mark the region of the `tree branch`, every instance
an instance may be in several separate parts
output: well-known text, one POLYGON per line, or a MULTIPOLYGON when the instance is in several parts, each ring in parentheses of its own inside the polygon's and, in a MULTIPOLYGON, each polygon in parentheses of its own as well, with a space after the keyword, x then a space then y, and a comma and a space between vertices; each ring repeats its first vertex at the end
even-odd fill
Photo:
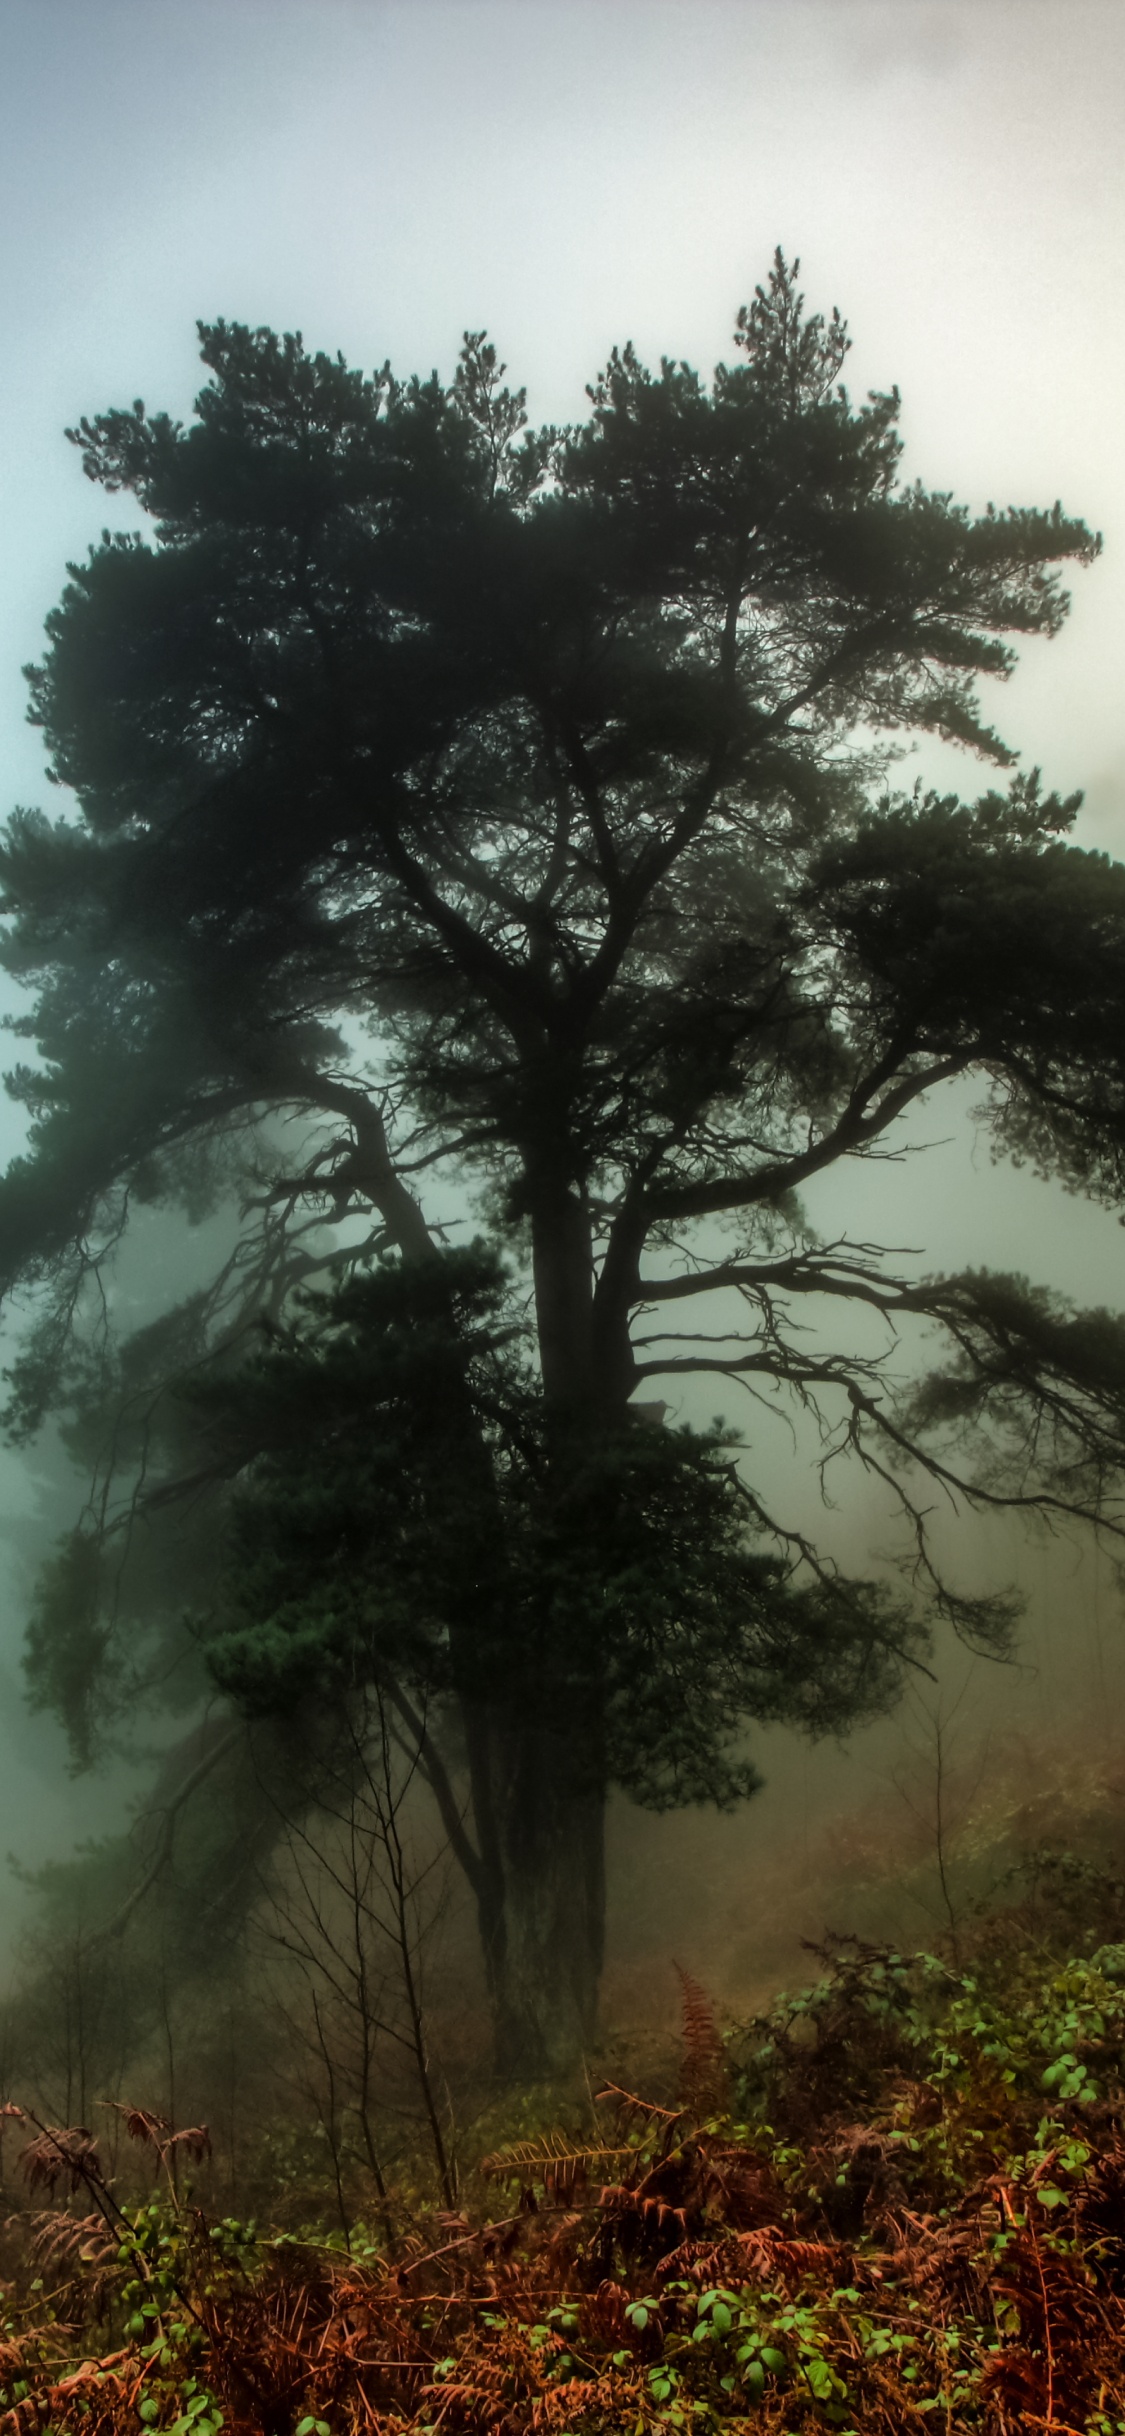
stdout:
POLYGON ((156 1852, 149 1868, 109 1923, 89 1941, 94 1948, 120 1934, 160 1876, 171 1854, 176 1818, 180 1810, 214 1768, 242 1739, 242 1727, 237 1727, 210 1750, 183 1781, 169 1801, 162 1806, 162 1824, 156 1852))
POLYGON ((420 1768, 434 1795, 449 1842, 474 1894, 479 1899, 484 1891, 484 1871, 482 1861, 466 1831, 447 1771, 424 1721, 398 1686, 390 1683, 387 1687, 388 1697, 404 1721, 416 1747, 420 1768))
POLYGON ((407 1258, 422 1260, 436 1257, 439 1250, 417 1202, 402 1183, 391 1156, 383 1119, 369 1095, 358 1086, 337 1082, 311 1068, 292 1066, 279 1073, 276 1083, 286 1096, 345 1116, 355 1132, 356 1158, 335 1171, 333 1182, 363 1189, 382 1216, 392 1239, 407 1258))
POLYGON ((869 1115, 866 1104, 880 1085, 876 1074, 854 1091, 843 1116, 831 1132, 802 1153, 765 1165, 747 1177, 727 1177, 678 1186, 667 1186, 650 1195, 649 1208, 652 1217, 701 1216, 779 1198, 844 1156, 857 1154, 884 1132, 917 1096, 962 1072, 969 1061, 966 1055, 937 1062, 888 1091, 869 1115))

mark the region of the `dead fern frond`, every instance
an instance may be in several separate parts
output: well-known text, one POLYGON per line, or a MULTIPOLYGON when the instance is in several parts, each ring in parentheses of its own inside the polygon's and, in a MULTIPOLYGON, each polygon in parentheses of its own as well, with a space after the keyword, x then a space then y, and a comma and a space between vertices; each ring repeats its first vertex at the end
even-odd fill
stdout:
POLYGON ((613 2107, 623 2126, 628 2122, 642 2132, 661 2125, 670 2136, 683 2120, 685 2111, 683 2107, 670 2108, 612 2083, 606 2083, 594 2093, 595 2103, 606 2103, 613 2107))
POLYGON ((104 2177, 95 2140, 87 2127, 52 2127, 44 2126, 22 2151, 20 2167, 30 2191, 45 2187, 52 2195, 61 2180, 73 2191, 93 2185, 104 2188, 104 2177))
POLYGON ((206 2124, 180 2128, 171 2135, 166 2145, 168 2150, 180 2149, 195 2163, 201 2162, 212 2153, 212 2143, 209 2128, 206 2124))
POLYGON ((85 2436, 116 2436, 135 2423, 137 2400, 144 2383, 133 2353, 119 2350, 102 2358, 86 2360, 68 2374, 7 2411, 0 2420, 0 2436, 41 2436, 44 2427, 65 2429, 74 2424, 75 2408, 85 2436))
POLYGON ((117 2262, 119 2243, 103 2215, 95 2212, 83 2217, 75 2217, 60 2211, 42 2211, 31 2235, 28 2247, 37 2267, 48 2272, 61 2268, 75 2271, 82 2266, 100 2269, 117 2262))
POLYGON ((779 2229, 760 2227, 734 2238, 737 2250, 755 2277, 789 2279, 843 2272, 845 2264, 850 2265, 841 2255, 839 2245, 789 2237, 779 2229))
POLYGON ((627 2144, 576 2147, 562 2135, 547 2135, 533 2140, 510 2144, 481 2161, 480 2171, 485 2180, 516 2181, 526 2185, 541 2185, 550 2200, 567 2208, 596 2180, 605 2180, 632 2152, 627 2144))
POLYGON ((198 2125, 176 2129, 168 2118, 155 2112, 119 2101, 104 2101, 122 2116, 128 2136, 140 2144, 150 2146, 163 2162, 174 2150, 182 2150, 196 2163, 211 2154, 212 2145, 208 2125, 198 2125))
POLYGON ((714 2112, 723 2100, 726 2080, 725 2054, 713 2003, 699 1982, 678 1964, 674 1964, 682 1991, 682 2047, 680 2086, 685 2107, 695 2112, 714 2112))
POLYGON ((594 2291, 583 2296, 580 2311, 580 2321, 584 2339, 616 2347, 623 2342, 626 2325, 626 2310, 631 2297, 628 2288, 617 2280, 605 2277, 594 2291))
POLYGON ((105 2100, 105 2104, 122 2117, 129 2137, 142 2145, 148 2145, 159 2151, 174 2128, 170 2120, 157 2113, 116 2100, 105 2100))

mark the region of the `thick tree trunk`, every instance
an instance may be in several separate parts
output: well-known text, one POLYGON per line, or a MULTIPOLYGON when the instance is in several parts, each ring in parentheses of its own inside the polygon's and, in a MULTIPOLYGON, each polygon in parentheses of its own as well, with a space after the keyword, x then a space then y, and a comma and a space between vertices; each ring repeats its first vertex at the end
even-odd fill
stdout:
MULTIPOLYGON (((488 1641, 488 1606, 498 1587, 490 1578, 476 1617, 464 1616, 452 1651, 470 1772, 475 1852, 463 1834, 451 1838, 474 1891, 493 2022, 496 2066, 507 2077, 533 2078, 568 2069, 587 2051, 596 2032, 599 1988, 604 1956, 605 1874, 605 1798, 600 1709, 596 1693, 556 1697, 549 1682, 530 1683, 528 1704, 482 1693, 473 1686, 480 1664, 478 1637, 488 1641)), ((544 1395, 556 1425, 556 1493, 565 1494, 568 1468, 598 1429, 607 1381, 595 1378, 593 1319, 594 1271, 589 1213, 574 1176, 574 1157, 555 1140, 528 1146, 535 1184, 530 1197, 537 1328, 544 1395)), ((438 1251, 419 1206, 394 1171, 380 1114, 366 1095, 314 1079, 320 1104, 340 1108, 353 1125, 356 1147, 347 1178, 367 1191, 408 1261, 433 1259, 438 1251)), ((479 1485, 481 1514, 503 1535, 492 1472, 476 1416, 454 1363, 450 1381, 451 1406, 461 1408, 464 1461, 479 1485)), ((538 1104, 557 1118, 566 1097, 546 1075, 538 1104)), ((566 1654, 548 1650, 546 1672, 567 1674, 566 1654)), ((627 1395, 631 1382, 623 1369, 611 1387, 627 1395)))
MULTIPOLYGON (((540 1667, 532 1674, 525 1649, 512 1652, 512 1681, 480 1688, 481 1650, 490 1640, 489 1601, 504 1595, 503 1566, 483 1568, 479 1612, 470 1597, 452 1650, 469 1766, 474 1831, 473 1849, 460 1854, 474 1892, 493 2023, 496 2066, 508 2078, 534 2079, 567 2071, 588 2051, 595 2036, 604 1952, 605 1882, 605 1792, 600 1688, 593 1678, 574 1684, 574 1652, 553 1647, 551 1626, 545 1626, 540 1667)), ((565 1160, 547 1160, 531 1197, 537 1335, 549 1429, 550 1501, 565 1508, 576 1465, 581 1469, 605 1423, 606 1381, 595 1376, 593 1320, 594 1272, 588 1208, 565 1160)), ((475 1417, 464 1398, 465 1461, 479 1478, 481 1509, 503 1538, 492 1473, 475 1417)), ((631 1382, 623 1376, 612 1381, 619 1401, 631 1382)), ((459 1382, 451 1376, 451 1399, 460 1398, 459 1382)), ((421 1256, 412 1237, 409 1256, 421 1256)))
POLYGON ((532 1239, 537 1335, 544 1394, 549 1409, 572 1418, 592 1412, 597 1390, 593 1372, 593 1262, 589 1215, 577 1193, 567 1186, 544 1196, 533 1208, 532 1239))
POLYGON ((599 1988, 604 1955, 605 1875, 603 1789, 591 1783, 565 1739, 549 1726, 525 1726, 508 1787, 504 1837, 506 1938, 497 1995, 497 2047, 502 2068, 529 2076, 563 2071, 588 2051, 596 2034, 599 1988))
POLYGON ((482 1868, 477 1890, 478 1913, 493 2020, 495 2065, 505 2078, 536 2079, 567 2071, 589 2050, 597 2032, 598 1994, 604 1955, 605 1873, 604 1846, 605 1794, 591 1772, 590 1720, 585 1720, 581 1746, 557 1724, 540 1720, 508 1720, 488 1738, 488 1769, 482 1768, 481 1721, 473 1771, 474 1811, 482 1868))
MULTIPOLYGON (((553 1645, 557 1625, 545 1622, 538 1671, 513 1701, 468 1725, 473 1801, 482 1871, 477 1900, 493 2013, 497 2067, 506 2075, 535 2079, 572 2068, 596 2037, 605 1920, 605 1795, 601 1694, 595 1654, 553 1645)), ((548 1417, 549 1503, 564 1514, 577 1469, 583 1468, 606 1420, 593 1363, 593 1266, 589 1216, 584 1199, 565 1173, 545 1181, 542 1170, 532 1200, 533 1264, 540 1365, 548 1417)))

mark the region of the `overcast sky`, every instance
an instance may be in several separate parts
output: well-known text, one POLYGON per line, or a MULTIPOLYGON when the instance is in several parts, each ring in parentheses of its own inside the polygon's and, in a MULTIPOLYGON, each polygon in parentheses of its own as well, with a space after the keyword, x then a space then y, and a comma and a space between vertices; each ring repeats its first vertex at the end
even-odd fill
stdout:
MULTIPOLYGON (((0 763, 0 806, 46 799, 38 737, 25 724, 21 664, 34 654, 65 569, 115 510, 85 483, 63 426, 134 396, 184 414, 198 385, 193 323, 218 316, 282 325, 369 368, 389 355, 399 372, 451 368, 463 328, 490 328, 538 419, 579 415, 586 383, 616 340, 713 364, 777 242, 800 257, 809 302, 841 308, 853 327, 852 388, 901 386, 908 472, 979 505, 1062 501, 1106 533, 1104 559, 1076 577, 1074 618, 1059 643, 1033 646, 994 716, 1054 784, 1087 789, 1084 840, 1125 852, 1125 9, 1075 0, 162 0, 0 0, 0 418, 0 763)), ((1055 1206, 1009 1177, 990 1185, 1020 1265, 1084 1273, 1083 1299, 1125 1302, 1119 1233, 1071 1204, 1062 1230, 1055 1206)), ((977 1208, 951 1167, 943 1198, 951 1241, 977 1208)))
POLYGON ((106 516, 61 433, 80 413, 134 398, 186 411, 197 386, 194 320, 218 315, 283 325, 368 367, 390 355, 400 370, 451 366, 463 327, 488 325, 543 418, 581 412, 584 385, 617 339, 711 364, 728 344, 734 309, 765 271, 775 242, 800 255, 809 300, 841 307, 853 326, 852 386, 901 386, 909 470, 976 503, 1062 499, 1106 531, 1104 562, 1082 578, 1067 638, 1033 650, 1003 709, 1011 730, 1060 782, 1087 786, 1090 835, 1113 846, 1125 820, 1125 444, 1125 9, 1073 0, 555 0, 0 0, 0 237, 3 590, 0 606, 0 798, 41 796, 39 740, 23 726, 22 663, 34 653, 67 556, 80 553, 106 516))

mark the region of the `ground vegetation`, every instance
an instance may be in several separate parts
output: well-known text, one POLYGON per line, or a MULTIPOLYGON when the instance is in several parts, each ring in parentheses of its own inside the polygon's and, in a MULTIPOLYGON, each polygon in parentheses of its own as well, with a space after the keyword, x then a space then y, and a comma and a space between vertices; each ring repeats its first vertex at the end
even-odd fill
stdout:
POLYGON ((611 2084, 552 2129, 510 2131, 444 2211, 400 2187, 382 2227, 276 2233, 200 2206, 182 2177, 204 2173, 208 2135, 135 2108, 119 2110, 134 2156, 148 2160, 148 2189, 109 2169, 91 2133, 6 2109, 26 2198, 9 2222, 1 2427, 8 2436, 46 2425, 112 2436, 140 2424, 196 2436, 316 2436, 341 2430, 636 2436, 636 2430, 844 2431, 894 2436, 928 2422, 961 2435, 1010 2436, 1029 2427, 1114 2436, 1125 2421, 1125 1948, 1120 1941, 1125 1886, 1093 1863, 1058 1852, 1037 1854, 1019 1899, 973 1924, 970 1953, 910 1953, 838 1936, 818 1954, 819 1977, 756 2018, 720 2027, 705 1992, 684 1973, 680 2073, 651 2096, 611 2084))

